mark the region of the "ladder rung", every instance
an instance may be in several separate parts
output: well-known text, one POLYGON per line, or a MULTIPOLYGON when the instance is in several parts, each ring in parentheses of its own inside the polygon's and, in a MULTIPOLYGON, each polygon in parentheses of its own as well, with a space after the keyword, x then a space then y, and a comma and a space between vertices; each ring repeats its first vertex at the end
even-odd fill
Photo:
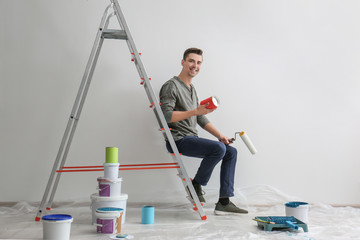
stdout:
POLYGON ((103 38, 112 39, 120 39, 127 40, 127 35, 125 31, 123 30, 113 30, 109 29, 107 30, 103 30, 102 35, 103 38))

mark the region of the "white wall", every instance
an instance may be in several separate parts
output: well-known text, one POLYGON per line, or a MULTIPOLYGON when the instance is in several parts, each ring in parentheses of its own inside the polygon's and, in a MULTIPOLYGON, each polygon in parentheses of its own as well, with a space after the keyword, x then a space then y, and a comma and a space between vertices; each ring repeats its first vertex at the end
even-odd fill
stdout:
MULTIPOLYGON (((242 0, 214 1, 120 0, 121 6, 156 93, 164 82, 180 72, 182 52, 189 47, 201 47, 204 51, 204 64, 201 72, 194 81, 200 100, 214 94, 221 99, 221 107, 209 116, 216 127, 231 138, 236 131, 246 130, 258 149, 258 154, 252 156, 240 140, 234 144, 239 150, 236 180, 236 188, 248 188, 260 184, 269 185, 287 194, 309 202, 323 202, 333 204, 359 204, 360 190, 359 169, 360 143, 360 80, 360 27, 360 1, 299 0, 295 1, 242 0)), ((102 14, 109 1, 96 0, 60 1, 33 0, 13 1, 0 1, 1 44, 0 89, 1 132, 0 137, 1 162, 0 175, 0 201, 40 201, 42 197, 88 58, 102 14)), ((101 165, 104 161, 104 147, 118 145, 120 163, 137 163, 172 162, 163 145, 163 139, 149 105, 145 92, 139 84, 138 76, 125 42, 106 40, 104 44, 66 165, 101 165)), ((123 191, 129 194, 129 201, 138 202, 185 198, 176 170, 153 170, 149 171, 122 171, 123 191)), ((99 172, 91 173, 64 173, 54 200, 77 199, 89 199, 90 194, 95 192, 99 172)), ((191 176, 195 173, 199 160, 186 158, 185 162, 191 176)), ((219 169, 217 167, 207 189, 218 188, 219 169)), ((207 133, 201 131, 201 136, 210 137, 207 133)))

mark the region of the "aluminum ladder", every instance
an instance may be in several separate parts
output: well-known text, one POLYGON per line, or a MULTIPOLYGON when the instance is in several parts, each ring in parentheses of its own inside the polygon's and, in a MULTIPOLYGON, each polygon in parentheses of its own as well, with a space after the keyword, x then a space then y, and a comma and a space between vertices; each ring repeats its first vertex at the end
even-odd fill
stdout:
POLYGON ((193 205, 193 209, 198 212, 202 220, 206 220, 207 218, 190 179, 183 164, 181 155, 177 148, 161 109, 160 103, 155 94, 150 83, 150 79, 147 75, 143 64, 127 25, 119 4, 117 0, 110 0, 110 5, 105 9, 95 40, 75 101, 59 148, 46 188, 35 219, 36 221, 40 221, 41 217, 45 210, 50 210, 59 181, 61 176, 61 172, 57 172, 57 169, 63 169, 80 116, 90 85, 99 55, 104 39, 112 39, 125 40, 127 44, 140 77, 141 81, 149 100, 158 122, 161 130, 164 136, 169 142, 174 152, 172 155, 173 161, 179 165, 178 171, 178 175, 181 179, 188 195, 187 197, 193 205), (114 16, 116 16, 121 29, 108 29, 109 19, 114 16), (51 193, 49 198, 50 191, 51 193))

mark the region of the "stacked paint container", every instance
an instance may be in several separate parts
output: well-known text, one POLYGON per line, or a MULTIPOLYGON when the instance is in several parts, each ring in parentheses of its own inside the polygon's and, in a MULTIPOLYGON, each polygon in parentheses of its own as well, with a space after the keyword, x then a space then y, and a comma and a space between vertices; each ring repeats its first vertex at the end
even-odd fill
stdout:
POLYGON ((127 194, 121 192, 122 178, 118 176, 119 171, 118 148, 114 147, 106 147, 106 160, 104 164, 104 176, 97 178, 98 184, 97 188, 98 192, 91 195, 92 222, 97 228, 97 232, 101 233, 112 234, 120 233, 121 229, 121 224, 125 224, 126 208, 126 203, 128 198, 127 194))

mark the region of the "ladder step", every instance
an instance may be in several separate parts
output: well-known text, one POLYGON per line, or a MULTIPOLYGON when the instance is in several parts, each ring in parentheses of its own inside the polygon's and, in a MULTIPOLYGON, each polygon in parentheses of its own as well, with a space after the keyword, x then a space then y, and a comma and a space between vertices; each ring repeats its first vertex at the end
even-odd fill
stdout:
POLYGON ((128 39, 127 36, 126 32, 123 30, 116 30, 106 29, 108 30, 103 30, 102 35, 103 38, 110 39, 121 39, 126 40, 128 39))

